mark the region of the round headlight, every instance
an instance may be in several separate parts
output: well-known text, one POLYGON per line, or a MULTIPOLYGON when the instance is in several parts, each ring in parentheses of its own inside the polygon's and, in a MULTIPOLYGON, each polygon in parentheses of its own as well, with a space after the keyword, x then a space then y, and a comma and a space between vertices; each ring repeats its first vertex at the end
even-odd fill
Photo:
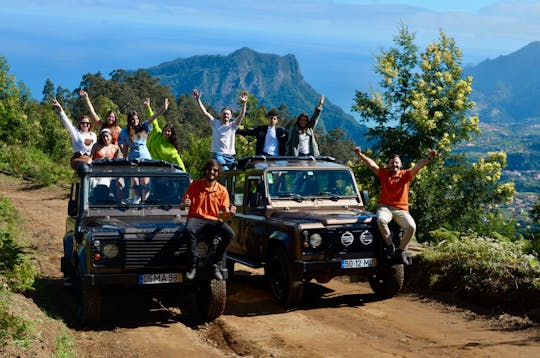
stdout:
POLYGON ((119 249, 117 245, 112 243, 108 244, 107 244, 104 246, 102 251, 105 257, 106 258, 111 259, 117 257, 119 253, 119 249))
POLYGON ((309 239, 310 245, 314 248, 316 248, 320 246, 322 242, 322 238, 320 234, 316 233, 315 233, 311 235, 309 239))

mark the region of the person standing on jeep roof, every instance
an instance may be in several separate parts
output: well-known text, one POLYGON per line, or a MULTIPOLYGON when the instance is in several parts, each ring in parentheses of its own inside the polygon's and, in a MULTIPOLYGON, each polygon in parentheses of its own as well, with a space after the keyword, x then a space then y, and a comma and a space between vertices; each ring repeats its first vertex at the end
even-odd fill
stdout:
POLYGON ((405 250, 409 242, 416 230, 416 224, 409 212, 408 195, 410 183, 417 173, 431 161, 438 153, 434 150, 430 150, 428 156, 408 170, 401 170, 402 164, 399 155, 395 154, 391 155, 387 163, 388 168, 380 168, 373 160, 362 153, 360 147, 356 147, 354 150, 359 159, 365 163, 378 178, 381 185, 379 203, 377 213, 378 218, 377 221, 379 229, 385 242, 385 255, 389 257, 396 257, 404 263, 408 261, 405 250), (404 234, 400 242, 399 248, 395 249, 391 239, 391 235, 388 225, 393 220, 404 230, 404 234))
POLYGON ((291 127, 287 144, 287 155, 292 156, 311 156, 309 155, 318 156, 320 154, 314 130, 315 126, 317 125, 325 98, 324 95, 320 97, 319 101, 314 110, 313 115, 309 118, 308 114, 304 112, 298 115, 296 123, 291 127))
POLYGON ((61 104, 53 97, 52 102, 53 107, 55 108, 63 123, 70 135, 73 152, 70 162, 72 169, 76 170, 79 163, 90 163, 92 159, 90 155, 93 147, 97 140, 97 136, 92 130, 92 125, 88 116, 86 115, 81 116, 76 127, 75 127, 65 113, 61 104))
POLYGON ((110 130, 113 141, 114 144, 118 144, 118 137, 122 128, 118 125, 118 119, 115 112, 113 110, 109 110, 106 114, 106 119, 102 120, 96 112, 91 101, 88 93, 84 90, 80 90, 79 93, 80 97, 84 99, 86 105, 90 113, 90 118, 93 120, 97 127, 99 132, 101 132, 101 130, 106 128, 110 130))
POLYGON ((268 121, 268 125, 264 125, 253 128, 243 129, 238 129, 236 133, 245 136, 256 136, 256 142, 255 153, 256 155, 277 156, 284 156, 286 153, 286 144, 288 140, 288 131, 284 128, 277 125, 279 118, 279 113, 276 108, 272 108, 267 115, 268 121))
POLYGON ((241 111, 234 121, 230 122, 232 115, 232 109, 225 107, 220 112, 220 120, 216 120, 206 109, 201 100, 202 93, 195 89, 193 91, 193 95, 196 100, 201 111, 209 120, 210 127, 212 128, 212 137, 211 146, 212 158, 217 160, 223 169, 227 170, 231 168, 235 161, 233 156, 236 154, 235 147, 235 135, 237 130, 241 123, 246 111, 248 95, 244 90, 239 97, 242 104, 241 111))
POLYGON ((196 273, 197 261, 198 254, 197 247, 197 241, 218 236, 222 239, 216 249, 216 253, 213 264, 214 276, 220 280, 224 280, 220 270, 225 252, 234 235, 234 231, 225 223, 220 219, 220 210, 224 219, 228 219, 236 213, 236 206, 230 206, 230 202, 228 193, 225 187, 216 181, 222 169, 218 161, 214 159, 210 159, 205 164, 203 168, 203 178, 192 182, 187 189, 183 197, 182 210, 189 207, 186 230, 190 240, 191 268, 186 274, 186 279, 191 280, 195 277, 196 273))

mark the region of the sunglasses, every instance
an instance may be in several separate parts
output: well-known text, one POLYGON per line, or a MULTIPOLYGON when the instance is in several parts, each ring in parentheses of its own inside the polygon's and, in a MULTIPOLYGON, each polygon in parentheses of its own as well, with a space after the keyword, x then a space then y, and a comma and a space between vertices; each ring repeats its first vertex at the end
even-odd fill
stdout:
POLYGON ((90 123, 91 122, 81 122, 81 125, 85 126, 88 125, 89 127, 90 123))
POLYGON ((217 172, 215 173, 219 172, 219 169, 217 168, 208 168, 207 171, 212 172, 217 172))

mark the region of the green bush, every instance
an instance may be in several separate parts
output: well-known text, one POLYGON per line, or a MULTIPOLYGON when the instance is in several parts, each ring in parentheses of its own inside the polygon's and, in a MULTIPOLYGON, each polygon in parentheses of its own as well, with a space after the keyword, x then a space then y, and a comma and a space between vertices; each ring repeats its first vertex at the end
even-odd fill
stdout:
POLYGON ((22 220, 18 213, 11 203, 6 198, 0 198, 0 347, 10 344, 15 344, 23 347, 29 344, 28 337, 29 333, 28 330, 30 323, 8 312, 10 291, 16 291, 23 292, 31 289, 37 274, 31 259, 20 245, 22 240, 21 233, 22 220))
POLYGON ((37 273, 32 261, 25 251, 19 243, 23 239, 20 237, 22 221, 12 204, 3 197, 0 201, 0 284, 2 288, 6 285, 12 290, 21 292, 32 289, 32 286, 37 273))
POLYGON ((68 182, 71 177, 73 172, 68 163, 54 163, 51 158, 39 150, 32 148, 23 147, 16 145, 9 146, 2 143, 0 153, 0 169, 15 176, 28 178, 37 184, 47 186, 64 182, 68 182))
POLYGON ((486 306, 507 307, 518 310, 538 307, 539 303, 537 299, 540 295, 540 266, 537 255, 527 254, 528 243, 524 240, 514 242, 479 236, 473 233, 456 238, 441 241, 438 245, 428 248, 416 256, 414 274, 409 284, 419 287, 451 292, 470 301, 480 303, 486 306))

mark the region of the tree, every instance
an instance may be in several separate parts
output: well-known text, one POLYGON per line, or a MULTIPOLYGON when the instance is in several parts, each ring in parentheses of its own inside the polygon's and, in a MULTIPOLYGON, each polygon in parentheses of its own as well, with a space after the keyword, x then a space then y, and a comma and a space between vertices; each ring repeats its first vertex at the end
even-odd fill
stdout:
POLYGON ((318 142, 320 151, 322 155, 326 155, 334 157, 337 161, 343 163, 347 163, 351 158, 351 153, 353 153, 354 147, 354 143, 347 137, 346 133, 343 129, 339 128, 335 128, 322 135, 318 135, 318 142))
MULTIPOLYGON (((395 47, 381 53, 376 59, 375 72, 381 75, 380 90, 369 94, 357 90, 353 109, 361 114, 361 121, 373 124, 366 135, 374 144, 370 155, 381 164, 386 162, 390 154, 399 153, 405 168, 424 158, 429 149, 437 149, 439 153, 435 161, 417 175, 410 188, 411 213, 417 220, 417 237, 421 240, 429 239, 429 232, 442 226, 463 231, 469 230, 486 231, 486 220, 497 216, 497 204, 511 200, 515 192, 512 184, 499 183, 502 170, 506 165, 506 155, 502 153, 492 153, 475 163, 450 152, 461 142, 471 139, 473 135, 479 134, 478 117, 469 115, 476 104, 468 99, 472 89, 472 77, 462 78, 461 53, 454 40, 448 37, 441 30, 438 41, 429 44, 423 52, 418 53, 418 47, 414 44, 415 36, 403 24, 394 40, 395 47)), ((356 166, 355 171, 363 188, 375 189, 376 184, 365 168, 356 166)), ((508 226, 490 225, 494 229, 509 233, 508 226)))
POLYGON ((24 111, 24 105, 26 104, 21 102, 20 92, 14 76, 9 73, 9 65, 4 57, 0 55, 0 142, 10 145, 20 143, 22 138, 28 133, 27 128, 27 117, 24 111))
POLYGON ((448 153, 459 142, 470 139, 473 134, 479 134, 478 117, 468 116, 469 111, 474 107, 474 103, 467 98, 472 90, 472 77, 462 79, 461 53, 454 40, 447 37, 441 30, 439 42, 431 43, 423 53, 417 54, 418 49, 414 42, 415 36, 409 32, 406 26, 402 25, 398 35, 394 39, 396 47, 382 53, 377 59, 375 71, 383 77, 379 84, 381 91, 373 94, 357 91, 353 110, 359 112, 362 121, 375 125, 366 132, 369 139, 375 140, 374 152, 382 158, 386 158, 393 153, 399 153, 404 163, 408 164, 424 156, 428 149, 436 149, 442 154, 448 153))

